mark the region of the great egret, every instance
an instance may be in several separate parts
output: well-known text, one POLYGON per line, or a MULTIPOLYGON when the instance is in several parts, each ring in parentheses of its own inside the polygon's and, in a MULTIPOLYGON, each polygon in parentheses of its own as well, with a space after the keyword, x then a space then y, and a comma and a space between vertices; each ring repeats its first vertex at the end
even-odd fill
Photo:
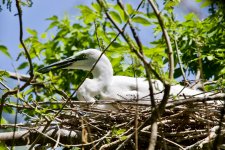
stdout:
MULTIPOLYGON (((113 69, 111 64, 108 58, 104 54, 102 56, 92 71, 93 78, 91 79, 87 78, 77 91, 77 96, 79 100, 84 101, 95 102, 97 97, 102 100, 132 100, 137 99, 141 101, 146 103, 150 103, 149 97, 150 93, 149 92, 149 87, 148 83, 145 78, 135 78, 124 76, 113 76, 113 69)), ((64 68, 65 69, 79 69, 87 71, 90 71, 93 66, 101 55, 101 51, 94 49, 88 49, 79 52, 73 56, 40 69, 39 72, 44 73, 54 69, 64 68)), ((171 87, 170 94, 175 96, 178 94, 189 96, 192 95, 200 94, 201 91, 189 89, 179 85, 175 85, 171 87)), ((153 86, 154 98, 158 100, 162 99, 164 87, 162 83, 158 80, 152 79, 153 86)))

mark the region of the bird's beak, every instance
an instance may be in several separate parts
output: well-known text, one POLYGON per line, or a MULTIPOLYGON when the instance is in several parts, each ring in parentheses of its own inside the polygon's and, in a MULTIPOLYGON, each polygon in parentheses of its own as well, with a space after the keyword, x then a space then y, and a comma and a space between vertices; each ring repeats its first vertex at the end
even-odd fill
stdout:
POLYGON ((76 57, 74 58, 68 58, 58 62, 56 62, 52 64, 50 64, 50 65, 39 69, 38 72, 42 73, 46 73, 52 70, 61 69, 61 68, 65 68, 73 64, 73 62, 77 61, 76 57))

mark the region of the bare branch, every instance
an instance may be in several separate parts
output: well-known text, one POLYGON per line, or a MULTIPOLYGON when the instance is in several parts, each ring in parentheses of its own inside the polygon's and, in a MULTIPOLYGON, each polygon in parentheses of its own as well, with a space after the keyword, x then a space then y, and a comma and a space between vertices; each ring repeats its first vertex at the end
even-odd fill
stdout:
POLYGON ((186 78, 183 67, 182 61, 180 57, 180 51, 177 44, 177 40, 175 36, 174 40, 176 52, 178 59, 178 61, 182 74, 185 84, 188 84, 188 80, 186 78))
MULTIPOLYGON (((64 129, 60 129, 60 130, 52 128, 47 130, 47 131, 44 136, 43 133, 43 127, 37 130, 30 130, 16 131, 14 141, 15 139, 15 143, 14 143, 16 146, 27 145, 34 141, 36 136, 40 135, 41 132, 42 138, 36 143, 44 145, 48 143, 56 143, 57 137, 60 136, 60 141, 61 145, 63 143, 68 145, 71 144, 77 144, 81 142, 81 135, 80 131, 68 130, 64 129), (50 136, 53 139, 49 139, 50 136)), ((0 133, 0 141, 2 141, 6 143, 6 145, 10 146, 12 145, 13 137, 14 132, 7 132, 3 133, 0 133)))
POLYGON ((19 79, 20 81, 27 82, 30 78, 30 76, 22 74, 18 74, 13 72, 2 70, 0 70, 0 71, 4 71, 8 73, 10 78, 17 80, 19 79))
POLYGON ((157 136, 158 132, 157 134, 158 128, 158 126, 156 122, 154 122, 151 127, 151 135, 149 145, 148 150, 154 150, 155 148, 156 142, 157 140, 157 136))

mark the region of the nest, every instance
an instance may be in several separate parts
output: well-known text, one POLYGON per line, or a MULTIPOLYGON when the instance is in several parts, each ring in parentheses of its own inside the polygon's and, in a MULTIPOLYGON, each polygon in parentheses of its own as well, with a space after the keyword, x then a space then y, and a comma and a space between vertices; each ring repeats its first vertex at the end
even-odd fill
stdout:
MULTIPOLYGON (((142 106, 130 104, 125 106, 120 103, 120 107, 115 111, 103 110, 97 109, 94 104, 85 108, 83 105, 81 110, 80 106, 75 104, 71 105, 69 111, 63 111, 59 118, 61 121, 60 128, 64 128, 79 131, 82 135, 82 139, 77 146, 81 146, 85 149, 121 149, 135 149, 136 142, 138 145, 138 149, 145 150, 143 149, 148 149, 151 132, 151 123, 145 123, 152 116, 151 111, 152 113, 151 107, 147 106, 142 106)), ((159 118, 157 122, 158 127, 156 149, 212 149, 216 139, 221 148, 225 142, 225 138, 223 141, 224 133, 224 125, 223 121, 224 111, 223 113, 224 108, 222 104, 215 102, 211 99, 207 101, 198 102, 198 98, 190 101, 176 101, 168 103, 165 110, 159 118)))
MULTIPOLYGON (((35 142, 35 145, 56 147, 72 148, 77 147, 87 150, 93 149, 108 150, 137 149, 144 150, 149 148, 150 143, 155 143, 155 149, 183 149, 187 150, 192 149, 225 149, 225 139, 224 121, 225 109, 223 101, 225 96, 212 96, 200 98, 187 98, 180 100, 169 100, 163 109, 157 109, 161 102, 159 102, 155 108, 150 105, 138 103, 134 101, 96 101, 94 104, 90 102, 70 101, 65 104, 65 101, 57 102, 38 102, 38 108, 45 109, 46 115, 42 114, 38 119, 25 124, 17 124, 16 127, 23 129, 15 132, 0 133, 0 140, 5 142, 6 146, 17 145, 30 145, 35 142), (115 107, 114 111, 101 109, 99 106, 106 106, 106 105, 115 107)), ((21 105, 16 108, 25 109, 33 110, 32 106, 21 105)), ((13 127, 16 125, 3 125, 0 127, 13 127)), ((7 106, 15 106, 8 103, 7 106)))

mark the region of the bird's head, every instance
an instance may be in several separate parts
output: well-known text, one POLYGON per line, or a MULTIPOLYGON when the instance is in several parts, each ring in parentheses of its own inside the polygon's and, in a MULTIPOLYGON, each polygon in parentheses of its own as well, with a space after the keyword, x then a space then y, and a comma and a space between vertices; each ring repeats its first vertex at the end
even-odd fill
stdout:
MULTIPOLYGON (((84 50, 77 53, 75 55, 55 63, 51 64, 48 66, 42 68, 38 70, 38 72, 43 73, 49 72, 50 70, 61 69, 79 69, 88 71, 91 70, 91 69, 100 56, 101 55, 101 51, 94 49, 86 49, 88 50, 84 50)), ((104 55, 102 59, 101 57, 101 60, 104 60, 104 56, 105 57, 104 55)))

